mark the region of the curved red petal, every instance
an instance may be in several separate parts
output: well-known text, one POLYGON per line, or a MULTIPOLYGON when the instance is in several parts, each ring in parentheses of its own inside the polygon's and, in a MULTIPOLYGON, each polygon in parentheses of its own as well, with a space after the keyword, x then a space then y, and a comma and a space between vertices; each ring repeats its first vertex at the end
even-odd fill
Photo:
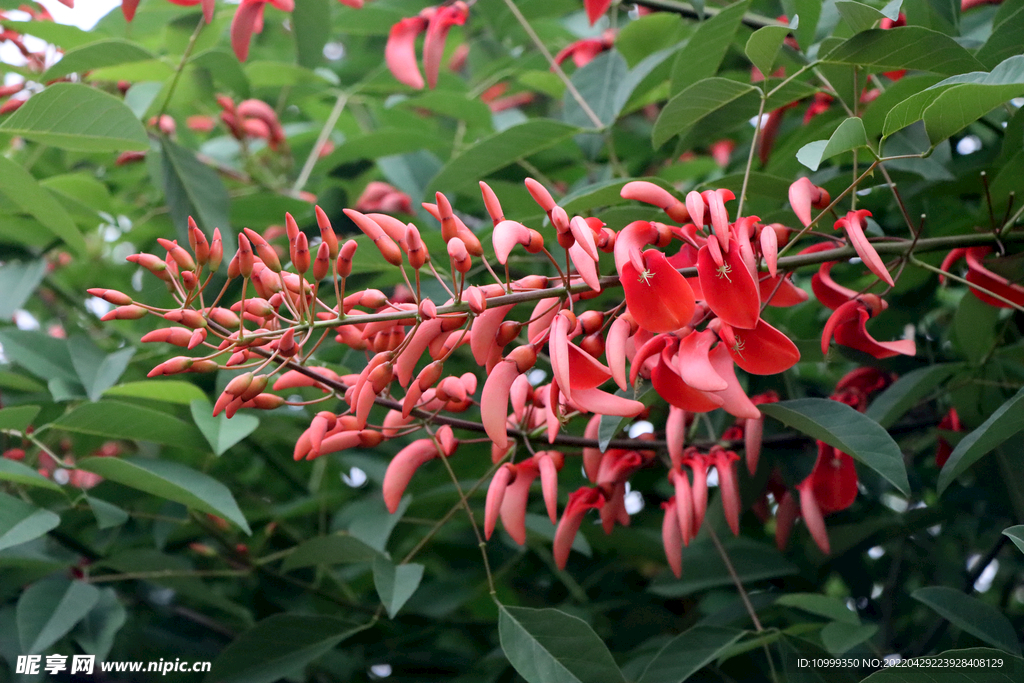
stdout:
POLYGON ((698 274, 706 303, 719 318, 734 327, 746 329, 754 328, 760 316, 760 291, 757 283, 751 276, 737 248, 723 254, 723 266, 717 266, 706 244, 698 253, 698 274))
POLYGON ((630 261, 624 263, 621 270, 623 288, 628 310, 641 327, 653 333, 674 331, 690 323, 695 307, 695 297, 686 279, 675 270, 661 251, 648 250, 643 253, 643 259, 646 269, 643 273, 638 272, 630 261))

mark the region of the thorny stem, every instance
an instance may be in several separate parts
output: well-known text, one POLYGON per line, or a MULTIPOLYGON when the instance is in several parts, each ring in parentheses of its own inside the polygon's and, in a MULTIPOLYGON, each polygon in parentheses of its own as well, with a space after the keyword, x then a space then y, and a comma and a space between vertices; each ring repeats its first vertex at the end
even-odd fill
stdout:
POLYGON ((526 18, 518 8, 513 0, 505 0, 506 5, 535 45, 541 52, 553 70, 566 87, 570 94, 597 129, 603 129, 605 125, 582 96, 576 87, 571 81, 543 43, 526 18))

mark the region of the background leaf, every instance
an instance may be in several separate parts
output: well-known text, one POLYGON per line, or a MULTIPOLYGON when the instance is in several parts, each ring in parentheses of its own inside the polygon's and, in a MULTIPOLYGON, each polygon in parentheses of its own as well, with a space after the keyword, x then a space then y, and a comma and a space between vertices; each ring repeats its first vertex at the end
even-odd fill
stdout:
POLYGON ((0 492, 0 551, 33 540, 55 528, 60 524, 60 517, 53 512, 35 507, 19 499, 0 492))
POLYGON ((767 415, 813 438, 823 441, 856 459, 874 470, 904 494, 909 495, 910 489, 902 454, 899 447, 886 430, 869 417, 840 402, 826 399, 808 398, 761 405, 759 409, 767 415))
POLYGON ((1024 387, 1003 404, 980 426, 965 436, 955 448, 939 474, 937 489, 940 494, 960 475, 980 459, 1010 438, 1024 429, 1024 387))
POLYGON ((388 613, 389 617, 393 619, 417 589, 423 576, 424 565, 413 563, 396 565, 382 555, 377 555, 373 561, 373 580, 378 594, 388 613))
POLYGON ((162 152, 162 176, 164 190, 173 223, 183 244, 187 242, 187 220, 190 215, 204 231, 209 239, 214 229, 220 227, 225 245, 229 245, 234 237, 230 230, 228 209, 230 202, 227 192, 218 175, 208 166, 198 161, 192 152, 163 137, 159 141, 162 152))
MULTIPOLYGON (((66 211, 52 195, 38 183, 32 175, 8 158, 0 156, 0 176, 5 180, 0 186, 0 197, 5 197, 23 212, 33 217, 43 227, 62 240, 79 255, 86 253, 86 246, 83 237, 66 211)), ((8 122, 28 106, 24 105, 8 119, 8 122)), ((4 132, 0 125, 0 133, 4 132)))
POLYGON ((499 634, 501 646, 513 667, 529 683, 625 683, 623 676, 606 646, 586 622, 556 609, 535 609, 501 605, 499 609, 499 634))
POLYGON ((800 149, 796 155, 798 160, 813 171, 817 171, 821 162, 839 154, 867 145, 867 138, 862 120, 857 117, 852 117, 843 121, 827 141, 822 140, 809 143, 800 149))
POLYGON ((94 435, 117 439, 133 439, 180 447, 196 447, 203 443, 203 437, 195 427, 166 413, 136 405, 117 401, 101 401, 94 403, 81 405, 53 422, 53 427, 61 430, 94 435))
POLYGON ((220 455, 249 435, 259 426, 259 418, 253 415, 245 414, 237 414, 229 419, 223 412, 216 417, 212 416, 213 406, 204 398, 191 401, 191 411, 193 419, 197 426, 211 446, 215 455, 220 455))
POLYGON ((56 642, 82 620, 96 604, 101 596, 98 588, 82 581, 73 581, 63 578, 55 578, 36 582, 21 595, 17 605, 17 622, 22 651, 29 655, 43 652, 56 642))
POLYGON ((165 460, 150 460, 137 457, 125 458, 103 457, 89 457, 78 463, 80 469, 96 473, 105 478, 168 500, 174 501, 201 511, 220 516, 234 523, 247 534, 251 533, 245 518, 227 487, 209 476, 176 462, 165 460))
POLYGON ((75 83, 57 83, 34 95, 27 102, 0 124, 0 133, 18 135, 43 144, 69 150, 87 152, 121 152, 127 150, 147 150, 149 145, 145 130, 130 109, 118 99, 97 89, 75 83))
POLYGON ((667 643, 647 666, 638 683, 677 683, 685 680, 705 666, 716 659, 727 649, 743 636, 743 631, 718 627, 697 625, 687 630, 667 643))
POLYGON ((97 41, 69 51, 53 66, 49 68, 43 76, 44 82, 50 82, 72 73, 82 73, 102 67, 154 59, 154 55, 147 50, 132 42, 120 39, 107 39, 97 41))
POLYGON ((912 593, 911 597, 927 605, 953 624, 980 639, 1003 650, 1019 657, 1021 653, 1019 637, 1009 620, 997 609, 978 599, 951 588, 939 586, 920 588, 912 593))

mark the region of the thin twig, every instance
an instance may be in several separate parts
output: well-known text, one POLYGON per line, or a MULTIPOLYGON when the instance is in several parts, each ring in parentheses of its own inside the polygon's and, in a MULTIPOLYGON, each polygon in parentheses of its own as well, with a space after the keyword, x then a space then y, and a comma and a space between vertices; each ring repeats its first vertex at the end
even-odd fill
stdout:
POLYGON ((347 102, 349 96, 348 92, 341 92, 338 96, 335 103, 316 140, 292 188, 293 193, 297 193, 302 190, 309 178, 322 150, 335 126, 347 102))

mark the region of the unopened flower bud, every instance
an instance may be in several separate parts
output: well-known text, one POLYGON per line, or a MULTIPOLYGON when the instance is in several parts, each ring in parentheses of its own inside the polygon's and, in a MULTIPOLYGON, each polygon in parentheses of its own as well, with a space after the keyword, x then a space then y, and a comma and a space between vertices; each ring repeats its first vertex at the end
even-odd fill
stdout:
POLYGON ((322 241, 328 245, 329 251, 329 258, 333 260, 337 258, 339 246, 337 237, 333 229, 330 221, 323 210, 317 205, 315 209, 316 220, 320 229, 322 241))
POLYGON ((318 282, 326 278, 330 268, 331 259, 329 246, 325 242, 321 242, 315 259, 313 263, 313 281, 318 282))
POLYGON ((297 236, 290 244, 291 258, 293 266, 298 273, 303 274, 309 270, 311 263, 308 245, 308 240, 305 234, 300 232, 297 236))

